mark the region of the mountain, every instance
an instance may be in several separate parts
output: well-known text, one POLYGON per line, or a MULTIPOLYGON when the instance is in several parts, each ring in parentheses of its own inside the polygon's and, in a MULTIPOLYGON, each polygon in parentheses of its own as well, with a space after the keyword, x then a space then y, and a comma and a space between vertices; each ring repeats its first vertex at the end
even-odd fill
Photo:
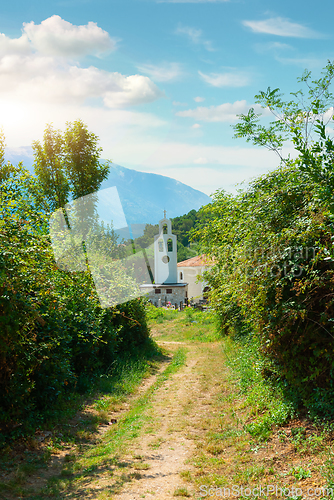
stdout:
POLYGON ((131 224, 141 224, 145 223, 156 224, 163 216, 163 210, 166 209, 168 217, 170 218, 185 214, 194 209, 198 210, 202 206, 211 202, 211 198, 205 194, 186 185, 174 179, 157 174, 145 173, 130 169, 114 164, 112 164, 110 170, 109 178, 102 183, 101 189, 109 187, 116 186, 118 191, 119 195, 127 221, 131 224))
MULTIPOLYGON (((183 215, 194 209, 198 210, 202 206, 211 202, 211 198, 205 194, 189 186, 169 177, 151 173, 146 173, 123 167, 116 164, 111 164, 109 177, 101 184, 101 190, 116 186, 127 223, 132 225, 155 224, 163 217, 163 210, 166 209, 168 218, 171 218, 183 215)), ((12 149, 6 152, 6 160, 16 164, 20 161, 32 172, 33 155, 31 147, 12 149)))

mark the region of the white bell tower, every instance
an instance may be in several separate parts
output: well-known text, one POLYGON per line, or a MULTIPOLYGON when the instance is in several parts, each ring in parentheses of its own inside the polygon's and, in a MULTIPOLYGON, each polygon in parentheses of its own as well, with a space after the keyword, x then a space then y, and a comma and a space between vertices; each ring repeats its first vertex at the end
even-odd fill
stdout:
POLYGON ((155 271, 154 275, 156 284, 173 284, 177 283, 177 238, 172 233, 171 221, 166 218, 166 210, 164 210, 164 218, 159 221, 159 234, 154 237, 154 267, 155 271))

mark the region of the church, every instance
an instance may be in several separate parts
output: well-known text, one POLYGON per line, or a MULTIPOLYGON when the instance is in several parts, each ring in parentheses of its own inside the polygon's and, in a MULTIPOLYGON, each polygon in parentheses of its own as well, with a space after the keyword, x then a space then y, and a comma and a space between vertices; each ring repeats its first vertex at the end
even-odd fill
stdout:
POLYGON ((188 283, 178 281, 177 256, 177 240, 176 236, 172 234, 172 230, 171 221, 166 218, 166 211, 164 211, 164 218, 159 221, 159 234, 154 236, 154 284, 144 284, 140 285, 141 291, 148 294, 148 298, 151 303, 158 307, 164 306, 169 303, 175 307, 181 307, 188 302, 188 283))

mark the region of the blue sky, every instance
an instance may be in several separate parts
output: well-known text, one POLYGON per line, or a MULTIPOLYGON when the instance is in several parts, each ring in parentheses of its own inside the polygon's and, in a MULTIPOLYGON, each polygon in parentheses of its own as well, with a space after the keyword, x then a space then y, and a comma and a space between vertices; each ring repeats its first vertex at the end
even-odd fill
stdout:
POLYGON ((219 187, 233 192, 237 183, 277 167, 278 161, 275 155, 233 138, 232 124, 236 123, 236 115, 247 111, 254 103, 254 94, 270 86, 288 93, 299 89, 296 79, 308 67, 317 77, 328 60, 334 60, 332 25, 334 9, 331 1, 321 3, 296 1, 266 2, 259 0, 107 0, 74 0, 42 3, 35 0, 28 2, 14 0, 3 7, 0 22, 0 97, 1 113, 0 124, 3 128, 9 150, 13 152, 31 145, 33 140, 41 139, 46 123, 53 123, 56 128, 65 128, 65 122, 81 118, 100 138, 104 158, 126 167, 170 176, 210 195, 219 187))

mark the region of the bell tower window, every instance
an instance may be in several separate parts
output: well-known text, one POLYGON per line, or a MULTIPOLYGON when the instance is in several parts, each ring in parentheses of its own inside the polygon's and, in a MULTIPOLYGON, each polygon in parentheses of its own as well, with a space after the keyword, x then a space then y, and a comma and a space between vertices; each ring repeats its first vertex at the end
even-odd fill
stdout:
POLYGON ((173 250, 173 242, 171 238, 170 237, 167 241, 167 250, 168 252, 172 252, 173 250))

